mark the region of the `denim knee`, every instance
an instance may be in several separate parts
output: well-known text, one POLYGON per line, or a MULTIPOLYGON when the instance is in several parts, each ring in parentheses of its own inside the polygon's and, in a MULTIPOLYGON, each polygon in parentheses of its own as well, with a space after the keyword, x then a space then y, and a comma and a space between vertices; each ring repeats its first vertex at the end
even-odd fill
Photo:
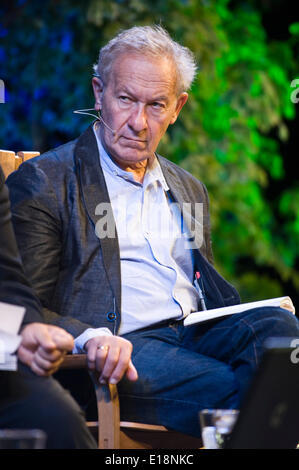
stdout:
POLYGON ((241 314, 239 319, 253 329, 256 334, 262 335, 265 339, 272 336, 283 336, 295 337, 299 336, 299 322, 296 316, 288 310, 278 307, 263 307, 259 308, 255 308, 241 314))

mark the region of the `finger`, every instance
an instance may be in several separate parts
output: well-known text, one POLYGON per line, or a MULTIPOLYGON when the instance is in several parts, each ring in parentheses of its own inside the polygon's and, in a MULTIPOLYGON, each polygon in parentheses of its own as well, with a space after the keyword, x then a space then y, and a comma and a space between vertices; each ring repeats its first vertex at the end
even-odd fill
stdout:
POLYGON ((73 349, 74 345, 74 340, 72 336, 67 332, 61 328, 52 325, 48 325, 48 330, 51 337, 57 348, 63 350, 70 351, 73 349))
POLYGON ((131 351, 129 348, 125 348, 121 350, 117 363, 110 375, 109 383, 114 384, 118 383, 123 377, 128 368, 130 363, 131 351))
POLYGON ((17 354, 20 361, 29 366, 31 366, 32 360, 33 362, 34 353, 21 345, 18 350, 17 354))
POLYGON ((33 353, 41 344, 45 348, 50 350, 55 349, 55 344, 49 335, 47 325, 40 323, 31 323, 24 328, 21 333, 22 339, 22 344, 25 348, 31 350, 33 353))
POLYGON ((97 342, 93 341, 89 341, 88 343, 87 352, 87 360, 88 368, 92 370, 93 370, 97 367, 95 365, 97 353, 97 346, 98 346, 97 342))
POLYGON ((35 329, 35 332, 36 344, 41 345, 44 350, 51 351, 55 349, 56 349, 56 345, 51 336, 49 333, 50 326, 48 325, 39 325, 39 327, 35 329))
POLYGON ((37 375, 45 377, 48 377, 54 374, 60 368, 58 367, 54 367, 49 370, 45 370, 41 368, 35 363, 33 362, 31 365, 31 370, 37 375))
POLYGON ((98 372, 102 373, 106 363, 107 357, 110 351, 110 346, 106 344, 101 344, 97 346, 96 352, 95 367, 98 372))
POLYGON ((128 367, 128 368, 126 372, 126 376, 130 381, 134 381, 138 380, 138 374, 137 370, 131 360, 128 367))
POLYGON ((118 362, 120 354, 120 347, 118 346, 110 346, 108 353, 107 353, 101 375, 99 379, 100 383, 107 383, 109 380, 113 371, 115 368, 118 362))
POLYGON ((51 370, 60 366, 63 360, 62 355, 58 360, 52 361, 51 361, 44 359, 37 351, 34 355, 34 357, 33 361, 36 366, 48 373, 50 373, 51 370))
POLYGON ((30 366, 32 371, 36 374, 40 376, 47 376, 51 375, 50 371, 45 370, 38 365, 34 359, 31 364, 30 366))
POLYGON ((49 351, 40 346, 37 350, 38 353, 42 358, 51 362, 54 362, 65 356, 66 352, 67 351, 62 351, 57 349, 49 351))

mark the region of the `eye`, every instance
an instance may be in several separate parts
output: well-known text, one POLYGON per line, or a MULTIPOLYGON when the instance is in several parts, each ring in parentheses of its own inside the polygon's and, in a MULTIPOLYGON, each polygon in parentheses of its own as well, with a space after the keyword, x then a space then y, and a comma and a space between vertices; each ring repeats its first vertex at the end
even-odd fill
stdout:
POLYGON ((162 103, 158 102, 153 102, 152 105, 153 107, 158 108, 163 108, 164 106, 162 103))
POLYGON ((122 94, 119 98, 120 101, 124 103, 130 103, 131 101, 131 99, 127 96, 123 95, 122 94))
POLYGON ((165 109, 165 104, 160 102, 155 102, 151 103, 151 106, 154 110, 161 111, 165 109))

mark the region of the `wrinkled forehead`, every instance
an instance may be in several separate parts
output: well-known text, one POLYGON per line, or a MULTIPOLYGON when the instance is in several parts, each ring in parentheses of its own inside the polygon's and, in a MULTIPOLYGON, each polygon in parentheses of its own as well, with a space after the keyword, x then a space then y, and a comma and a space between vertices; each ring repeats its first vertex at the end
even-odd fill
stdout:
POLYGON ((149 54, 141 55, 140 53, 133 52, 129 53, 123 53, 116 56, 112 63, 109 71, 106 77, 106 85, 109 85, 115 88, 121 86, 125 83, 129 85, 135 84, 142 87, 149 88, 158 88, 168 90, 169 93, 176 93, 177 85, 177 77, 176 68, 172 60, 168 57, 147 55, 149 54))

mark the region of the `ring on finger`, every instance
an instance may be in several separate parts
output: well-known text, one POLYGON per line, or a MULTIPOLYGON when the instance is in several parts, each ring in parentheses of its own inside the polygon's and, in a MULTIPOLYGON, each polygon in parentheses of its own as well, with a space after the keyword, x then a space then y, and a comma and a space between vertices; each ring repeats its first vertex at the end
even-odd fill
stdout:
POLYGON ((109 347, 106 345, 107 346, 103 345, 101 345, 96 347, 98 348, 96 349, 108 351, 109 347))

